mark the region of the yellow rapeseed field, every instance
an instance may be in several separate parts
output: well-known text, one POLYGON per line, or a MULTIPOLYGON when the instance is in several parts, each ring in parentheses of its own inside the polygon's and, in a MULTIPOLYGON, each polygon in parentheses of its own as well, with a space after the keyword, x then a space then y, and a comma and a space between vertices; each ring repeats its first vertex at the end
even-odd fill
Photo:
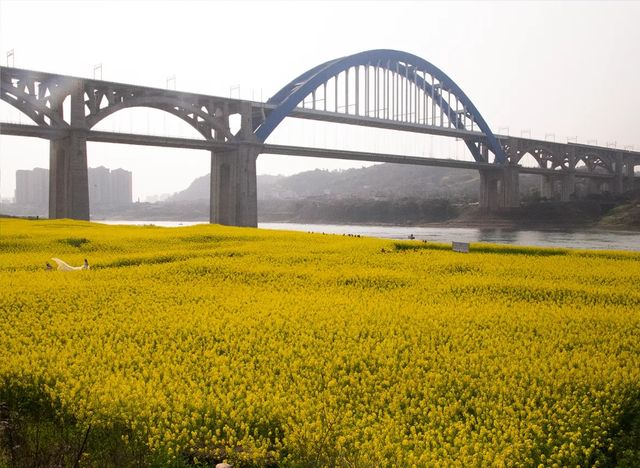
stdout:
MULTIPOLYGON (((637 452, 621 445, 628 442, 640 412, 640 255, 635 253, 552 250, 473 245, 470 254, 460 254, 434 244, 213 226, 176 228, 113 226, 71 221, 33 221, 0 219, 0 390, 46 399, 61 414, 72 416, 80 428, 129 428, 132 439, 138 440, 165 463, 212 463, 225 459, 234 464, 301 466, 488 466, 577 466, 634 462, 637 452), (87 257, 92 269, 78 272, 45 271, 44 266, 54 256, 78 266, 87 257)), ((81 456, 90 464, 91 450, 81 456)))

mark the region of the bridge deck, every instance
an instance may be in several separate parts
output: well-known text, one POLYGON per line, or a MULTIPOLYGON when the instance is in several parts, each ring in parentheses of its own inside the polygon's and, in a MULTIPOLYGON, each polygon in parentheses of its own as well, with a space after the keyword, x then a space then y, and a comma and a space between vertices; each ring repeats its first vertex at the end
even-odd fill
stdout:
MULTIPOLYGON (((405 155, 317 148, 285 145, 261 144, 261 154, 269 154, 360 161, 469 169, 499 170, 501 166, 496 164, 440 158, 409 156, 405 155)), ((217 151, 223 151, 234 150, 238 144, 208 140, 201 140, 185 138, 88 130, 84 132, 88 141, 110 143, 217 151)), ((33 125, 15 124, 0 124, 0 134, 35 137, 51 140, 61 139, 67 136, 69 131, 33 125)), ((519 166, 519 172, 525 174, 554 175, 561 175, 562 171, 531 167, 519 166)), ((575 175, 579 177, 603 179, 609 179, 613 177, 609 174, 576 171, 575 175)))
POLYGON ((499 170, 500 166, 489 163, 480 163, 473 161, 468 161, 439 158, 410 156, 393 154, 352 151, 305 147, 282 145, 275 145, 265 144, 260 154, 273 154, 294 156, 363 161, 400 164, 447 167, 466 169, 476 169, 499 170))
MULTIPOLYGON (((483 133, 476 131, 462 130, 451 127, 421 124, 369 117, 317 110, 296 108, 289 117, 319 121, 384 129, 458 138, 468 141, 481 142, 486 142, 487 138, 483 133)), ((272 110, 276 106, 270 105, 260 105, 268 111, 272 110)))
MULTIPOLYGON (((60 80, 77 79, 100 88, 117 89, 130 89, 143 90, 154 94, 172 97, 178 99, 187 97, 204 102, 213 100, 224 103, 229 106, 231 113, 237 112, 242 103, 250 103, 253 114, 259 121, 265 118, 278 106, 258 101, 252 101, 180 91, 122 83, 105 81, 9 67, 0 66, 0 74, 5 81, 14 78, 35 78, 43 80, 60 80)), ((458 138, 472 142, 486 142, 487 138, 482 132, 476 131, 460 130, 455 128, 405 122, 397 120, 386 119, 313 109, 297 107, 291 112, 290 117, 304 119, 370 127, 458 138)), ((497 139, 503 142, 510 140, 525 143, 550 145, 592 149, 607 153, 621 153, 625 156, 640 159, 640 151, 582 144, 569 142, 565 143, 503 135, 495 135, 497 139)), ((41 136, 30 133, 17 133, 14 128, 14 133, 5 133, 14 135, 29 136, 41 136)), ((12 124, 0 124, 0 126, 9 126, 12 124)), ((110 142, 117 142, 114 137, 110 142)))

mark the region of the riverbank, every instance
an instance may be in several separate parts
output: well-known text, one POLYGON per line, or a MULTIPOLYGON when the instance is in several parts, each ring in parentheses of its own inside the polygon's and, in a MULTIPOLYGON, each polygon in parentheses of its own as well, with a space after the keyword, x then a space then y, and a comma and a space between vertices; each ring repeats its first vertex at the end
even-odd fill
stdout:
MULTIPOLYGON (((258 214, 260 223, 279 223, 384 226, 421 226, 426 227, 528 230, 547 231, 587 231, 596 230, 640 232, 640 192, 617 197, 602 195, 585 200, 577 200, 568 202, 548 201, 528 202, 517 208, 505 209, 490 213, 483 212, 476 203, 455 203, 444 200, 414 200, 312 199, 259 201, 258 214)), ((197 202, 137 203, 125 207, 108 211, 94 210, 91 217, 92 221, 108 220, 162 222, 209 222, 209 203, 201 200, 197 202)), ((14 211, 0 209, 10 217, 15 216, 14 211)))
POLYGON ((619 214, 615 219, 610 215, 611 207, 602 208, 586 202, 573 202, 567 203, 551 202, 528 205, 517 208, 506 209, 491 213, 483 213, 476 207, 463 209, 457 217, 442 222, 424 223, 419 225, 431 227, 456 227, 495 228, 519 230, 558 231, 594 231, 607 230, 640 232, 640 216, 620 215, 627 210, 618 209, 619 214))
POLYGON ((626 203, 617 205, 611 202, 605 203, 598 201, 575 201, 573 202, 544 202, 529 204, 517 208, 505 209, 490 213, 482 212, 477 204, 457 205, 454 216, 444 219, 432 220, 409 220, 405 222, 385 222, 384 218, 370 221, 364 220, 356 221, 309 215, 294 214, 290 216, 277 216, 261 215, 259 221, 267 223, 328 224, 340 225, 389 226, 404 227, 411 226, 441 228, 463 228, 555 231, 631 231, 640 232, 640 209, 636 203, 626 203))
POLYGON ((263 229, 310 232, 385 239, 415 239, 415 243, 422 241, 449 244, 453 241, 475 243, 487 243, 520 246, 529 246, 557 248, 640 251, 640 233, 633 231, 589 230, 553 230, 545 231, 539 230, 511 229, 494 226, 481 228, 441 226, 400 226, 317 224, 279 223, 259 223, 259 227, 263 229))

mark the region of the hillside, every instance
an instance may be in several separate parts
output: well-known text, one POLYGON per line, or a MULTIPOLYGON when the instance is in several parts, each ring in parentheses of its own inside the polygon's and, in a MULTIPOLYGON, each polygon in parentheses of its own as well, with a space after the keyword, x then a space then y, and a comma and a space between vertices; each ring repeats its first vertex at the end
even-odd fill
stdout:
POLYGON ((635 192, 624 197, 621 204, 613 208, 602 218, 598 224, 598 226, 603 228, 622 227, 628 229, 640 229, 640 191, 635 191, 635 192))
MULTIPOLYGON (((477 171, 435 167, 428 167, 387 164, 380 164, 369 167, 336 171, 314 170, 288 176, 259 175, 257 179, 259 200, 281 199, 298 199, 312 197, 324 197, 333 198, 356 197, 380 199, 414 198, 418 199, 439 198, 461 201, 477 201, 479 188, 479 175, 477 171)), ((193 201, 209 199, 209 174, 194 180, 190 186, 172 196, 168 201, 193 201)), ((521 186, 523 193, 527 193, 538 185, 535 177, 521 177, 521 186)))
MULTIPOLYGON (((566 202, 539 199, 539 176, 525 175, 520 177, 521 207, 487 215, 478 210, 479 177, 477 171, 387 164, 381 164, 370 167, 337 171, 315 170, 288 176, 258 175, 258 213, 260 222, 277 222, 416 225, 438 223, 453 226, 482 226, 488 223, 514 229, 591 228, 640 229, 640 195, 626 195, 617 197, 607 194, 566 202)), ((164 203, 133 205, 130 212, 102 213, 103 217, 111 218, 136 219, 206 220, 209 214, 209 174, 194 180, 186 189, 175 194, 164 203)))
MULTIPOLYGON (((539 196, 540 180, 538 176, 524 175, 520 177, 520 186, 522 207, 502 211, 488 215, 478 210, 479 177, 477 171, 387 164, 382 164, 369 167, 337 171, 315 170, 288 176, 258 175, 258 213, 260 222, 421 225, 434 223, 468 227, 472 226, 497 225, 507 228, 549 229, 566 228, 640 229, 640 193, 615 196, 607 193, 569 202, 553 200, 541 200, 539 196)), ((209 193, 210 179, 208 174, 194 180, 187 188, 161 203, 135 203, 126 209, 108 210, 92 207, 91 219, 114 219, 200 221, 209 220, 209 193)), ((0 212, 9 215, 47 215, 35 212, 15 212, 10 205, 0 205, 0 212)))

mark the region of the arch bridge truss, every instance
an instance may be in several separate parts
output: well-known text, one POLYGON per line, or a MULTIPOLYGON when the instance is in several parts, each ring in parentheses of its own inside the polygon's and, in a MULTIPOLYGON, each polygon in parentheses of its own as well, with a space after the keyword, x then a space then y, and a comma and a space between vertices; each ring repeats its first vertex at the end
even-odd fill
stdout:
POLYGON ((286 116, 308 117, 340 122, 459 137, 464 139, 475 162, 489 162, 488 150, 492 153, 494 162, 506 163, 506 155, 485 120, 471 101, 455 82, 438 68, 421 58, 405 52, 390 50, 373 50, 329 61, 311 69, 294 79, 266 102, 275 108, 255 131, 258 140, 265 141, 286 116))
POLYGON ((225 117, 240 113, 240 103, 217 97, 96 80, 84 79, 20 69, 13 69, 2 67, 0 75, 0 98, 17 108, 33 120, 36 125, 47 128, 66 130, 79 127, 89 131, 102 120, 112 114, 123 109, 137 107, 154 108, 174 115, 187 123, 206 139, 216 139, 221 142, 234 140, 225 117), (75 101, 69 115, 65 115, 63 103, 68 100, 75 101))
POLYGON ((634 167, 640 163, 640 152, 571 143, 566 144, 494 134, 474 104, 456 83, 440 69, 418 56, 395 50, 372 50, 325 62, 299 75, 264 103, 227 98, 4 67, 0 67, 0 98, 21 111, 33 121, 33 125, 1 123, 0 133, 47 138, 50 142, 50 217, 89 219, 86 142, 93 141, 202 149, 211 150, 211 222, 235 225, 257 225, 257 202, 255 162, 258 155, 264 153, 470 168, 478 168, 481 178, 480 204, 487 209, 519 205, 518 173, 542 174, 550 195, 559 180, 562 200, 576 193, 576 177, 589 181, 591 191, 604 189, 619 193, 635 184, 634 167), (299 118, 454 137, 464 141, 472 157, 472 161, 465 161, 274 145, 266 143, 269 137, 286 117, 299 118), (93 128, 105 118, 121 110, 136 107, 154 108, 173 115, 190 125, 198 133, 199 139, 174 138, 98 131, 93 128), (230 121, 237 114, 240 128, 232 132, 230 121), (524 160, 533 161, 534 167, 522 165, 524 160))

